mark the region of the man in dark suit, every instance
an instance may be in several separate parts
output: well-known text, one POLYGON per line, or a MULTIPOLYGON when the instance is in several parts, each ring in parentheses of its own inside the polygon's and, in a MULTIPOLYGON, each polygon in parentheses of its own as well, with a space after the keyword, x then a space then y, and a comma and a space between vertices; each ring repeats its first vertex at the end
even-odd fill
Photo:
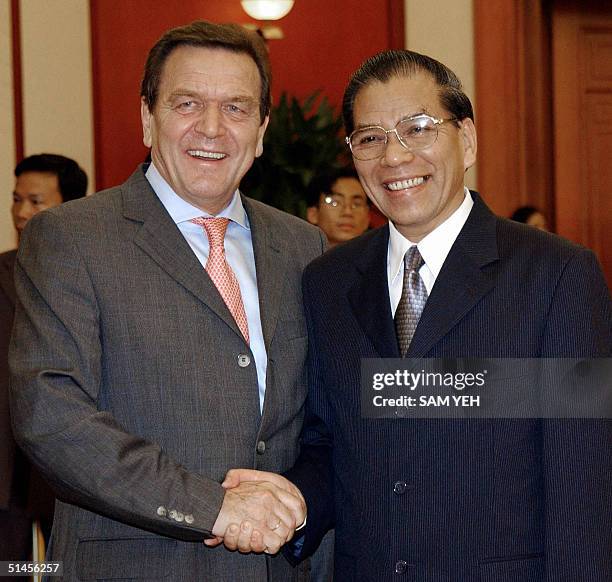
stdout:
MULTIPOLYGON (((296 561, 310 555, 327 529, 336 526, 335 581, 411 580, 421 582, 603 582, 611 579, 612 529, 611 447, 612 427, 609 419, 513 418, 463 419, 367 418, 360 406, 361 364, 363 358, 520 358, 611 357, 612 317, 609 292, 593 253, 558 237, 494 216, 477 193, 464 189, 464 173, 476 160, 476 138, 472 108, 456 76, 440 62, 410 51, 389 51, 369 58, 351 78, 343 102, 345 126, 356 167, 368 196, 389 219, 391 224, 330 251, 310 265, 304 275, 304 293, 310 341, 308 409, 300 458, 296 466, 274 481, 290 490, 298 487, 307 502, 307 523, 302 534, 286 550, 296 561)), ((273 476, 247 471, 233 471, 225 482, 228 487, 249 479, 273 480, 273 476)), ((256 548, 245 534, 225 537, 227 547, 256 548)))
POLYGON ((64 580, 123 579, 248 582, 299 580, 301 572, 275 553, 304 519, 303 501, 271 484, 248 484, 227 492, 219 485, 229 468, 247 466, 273 471, 286 471, 296 460, 307 388, 305 368, 307 341, 301 294, 302 269, 326 248, 322 233, 305 222, 242 196, 237 185, 261 150, 270 107, 270 81, 267 51, 262 39, 239 26, 196 22, 166 32, 149 52, 141 89, 144 144, 151 147, 151 164, 140 167, 123 185, 36 216, 25 230, 16 263, 17 313, 11 349, 11 400, 17 439, 50 481, 59 497, 48 558, 64 561, 64 580), (216 544, 230 522, 258 528, 267 554, 243 555, 203 544, 216 544))
MULTIPOLYGON (((31 466, 16 445, 12 435, 8 401, 9 377, 7 356, 16 302, 13 274, 16 250, 0 254, 0 561, 17 560, 27 560, 31 550, 32 518, 39 521, 46 535, 50 529, 53 511, 53 497, 49 488, 31 466)), ((63 202, 85 196, 87 187, 87 176, 75 161, 62 155, 50 154, 38 154, 24 158, 14 170, 16 180, 13 194, 12 215, 18 238, 29 219, 40 211, 57 206, 63 202)))

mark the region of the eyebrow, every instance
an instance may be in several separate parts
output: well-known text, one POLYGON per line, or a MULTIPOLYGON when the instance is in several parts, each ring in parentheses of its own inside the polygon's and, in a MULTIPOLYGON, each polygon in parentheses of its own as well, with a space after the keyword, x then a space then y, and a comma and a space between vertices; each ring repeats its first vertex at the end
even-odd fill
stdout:
POLYGON ((252 97, 248 96, 240 95, 236 95, 238 96, 231 97, 229 98, 224 101, 239 102, 258 103, 258 100, 252 97))
POLYGON ((18 197, 22 199, 43 199, 47 196, 46 195, 40 192, 29 192, 22 194, 17 193, 19 192, 13 191, 12 197, 18 197))
MULTIPOLYGON (((169 96, 169 100, 182 97, 190 97, 199 99, 203 100, 202 96, 198 93, 194 91, 180 89, 172 92, 169 96)), ((244 95, 235 95, 228 98, 225 98, 220 101, 225 102, 229 102, 252 103, 258 103, 257 99, 250 96, 244 95)))
POLYGON ((199 97, 197 93, 192 91, 184 90, 177 90, 172 92, 169 96, 169 100, 172 100, 178 97, 199 97))
MULTIPOLYGON (((396 123, 396 124, 404 120, 412 118, 421 115, 427 115, 434 116, 426 107, 422 107, 421 109, 416 112, 402 116, 396 123)), ((370 127, 384 127, 378 123, 364 123, 362 124, 355 124, 354 130, 362 129, 370 127)))

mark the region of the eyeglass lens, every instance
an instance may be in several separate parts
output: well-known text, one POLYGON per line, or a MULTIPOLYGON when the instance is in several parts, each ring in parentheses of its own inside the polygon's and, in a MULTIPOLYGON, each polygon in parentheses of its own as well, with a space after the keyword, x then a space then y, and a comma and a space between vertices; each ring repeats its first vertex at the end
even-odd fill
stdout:
POLYGON ((344 208, 347 206, 352 210, 361 210, 365 209, 369 206, 366 201, 362 199, 354 199, 349 202, 346 202, 343 196, 339 196, 334 194, 323 197, 323 201, 330 207, 335 209, 344 208))
POLYGON ((411 150, 416 150, 428 148, 436 141, 438 129, 434 119, 427 116, 419 116, 400 121, 394 129, 386 130, 381 127, 371 127, 355 131, 351 136, 350 143, 353 154, 359 159, 373 159, 383 155, 388 138, 388 133, 396 133, 402 145, 411 150))

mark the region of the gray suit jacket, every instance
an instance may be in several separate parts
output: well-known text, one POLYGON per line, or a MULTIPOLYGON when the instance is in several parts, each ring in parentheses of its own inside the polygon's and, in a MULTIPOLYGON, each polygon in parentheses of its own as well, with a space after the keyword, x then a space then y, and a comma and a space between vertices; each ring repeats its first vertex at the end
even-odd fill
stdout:
POLYGON ((282 558, 239 554, 201 544, 211 530, 224 497, 220 482, 231 467, 249 467, 278 472, 289 468, 296 459, 306 391, 305 361, 307 342, 300 283, 303 267, 325 249, 321 232, 302 221, 250 199, 243 200, 252 228, 263 332, 269 358, 264 413, 260 415, 255 360, 217 290, 151 188, 140 167, 124 185, 37 215, 24 231, 16 268, 16 287, 19 298, 10 361, 13 376, 11 403, 17 440, 52 483, 59 497, 49 559, 64 559, 65 580, 133 579, 186 581, 201 580, 230 581, 297 580, 297 572, 282 558))

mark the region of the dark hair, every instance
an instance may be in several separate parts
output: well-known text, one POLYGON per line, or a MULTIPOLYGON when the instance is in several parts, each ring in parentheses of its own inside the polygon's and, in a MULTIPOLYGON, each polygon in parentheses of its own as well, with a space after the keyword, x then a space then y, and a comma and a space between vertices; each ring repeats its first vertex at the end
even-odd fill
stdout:
POLYGON ((218 48, 237 53, 243 53, 251 57, 258 68, 261 84, 260 107, 261 123, 270 112, 271 100, 271 76, 268 52, 264 40, 257 33, 249 31, 237 24, 217 24, 204 21, 195 21, 193 23, 168 30, 162 36, 150 50, 147 59, 141 84, 141 94, 151 112, 157 101, 159 86, 164 64, 172 51, 181 46, 187 46, 211 48, 218 48))
POLYGON ((59 189, 64 202, 84 197, 86 194, 88 179, 86 173, 79 166, 76 161, 61 155, 44 153, 27 157, 20 161, 15 168, 14 173, 15 177, 19 177, 22 173, 33 172, 50 173, 57 176, 59 189))
MULTIPOLYGON (((330 192, 332 187, 339 178, 354 178, 359 180, 358 175, 352 166, 345 166, 343 167, 330 169, 319 173, 313 176, 306 189, 306 201, 308 207, 318 206, 320 202, 320 196, 330 192)), ((369 205, 369 198, 365 197, 369 205)))
POLYGON ((428 56, 407 50, 389 50, 378 53, 367 59, 351 77, 344 94, 342 109, 346 134, 350 135, 354 129, 353 109, 356 96, 361 89, 371 83, 376 81, 384 83, 398 76, 410 77, 419 72, 429 73, 439 88, 439 97, 441 105, 454 117, 460 120, 467 118, 474 119, 472 104, 464 92, 460 81, 453 71, 438 61, 428 56))
POLYGON ((511 220, 523 223, 527 223, 530 217, 535 214, 540 212, 538 209, 532 206, 523 206, 516 209, 512 215, 511 220))

